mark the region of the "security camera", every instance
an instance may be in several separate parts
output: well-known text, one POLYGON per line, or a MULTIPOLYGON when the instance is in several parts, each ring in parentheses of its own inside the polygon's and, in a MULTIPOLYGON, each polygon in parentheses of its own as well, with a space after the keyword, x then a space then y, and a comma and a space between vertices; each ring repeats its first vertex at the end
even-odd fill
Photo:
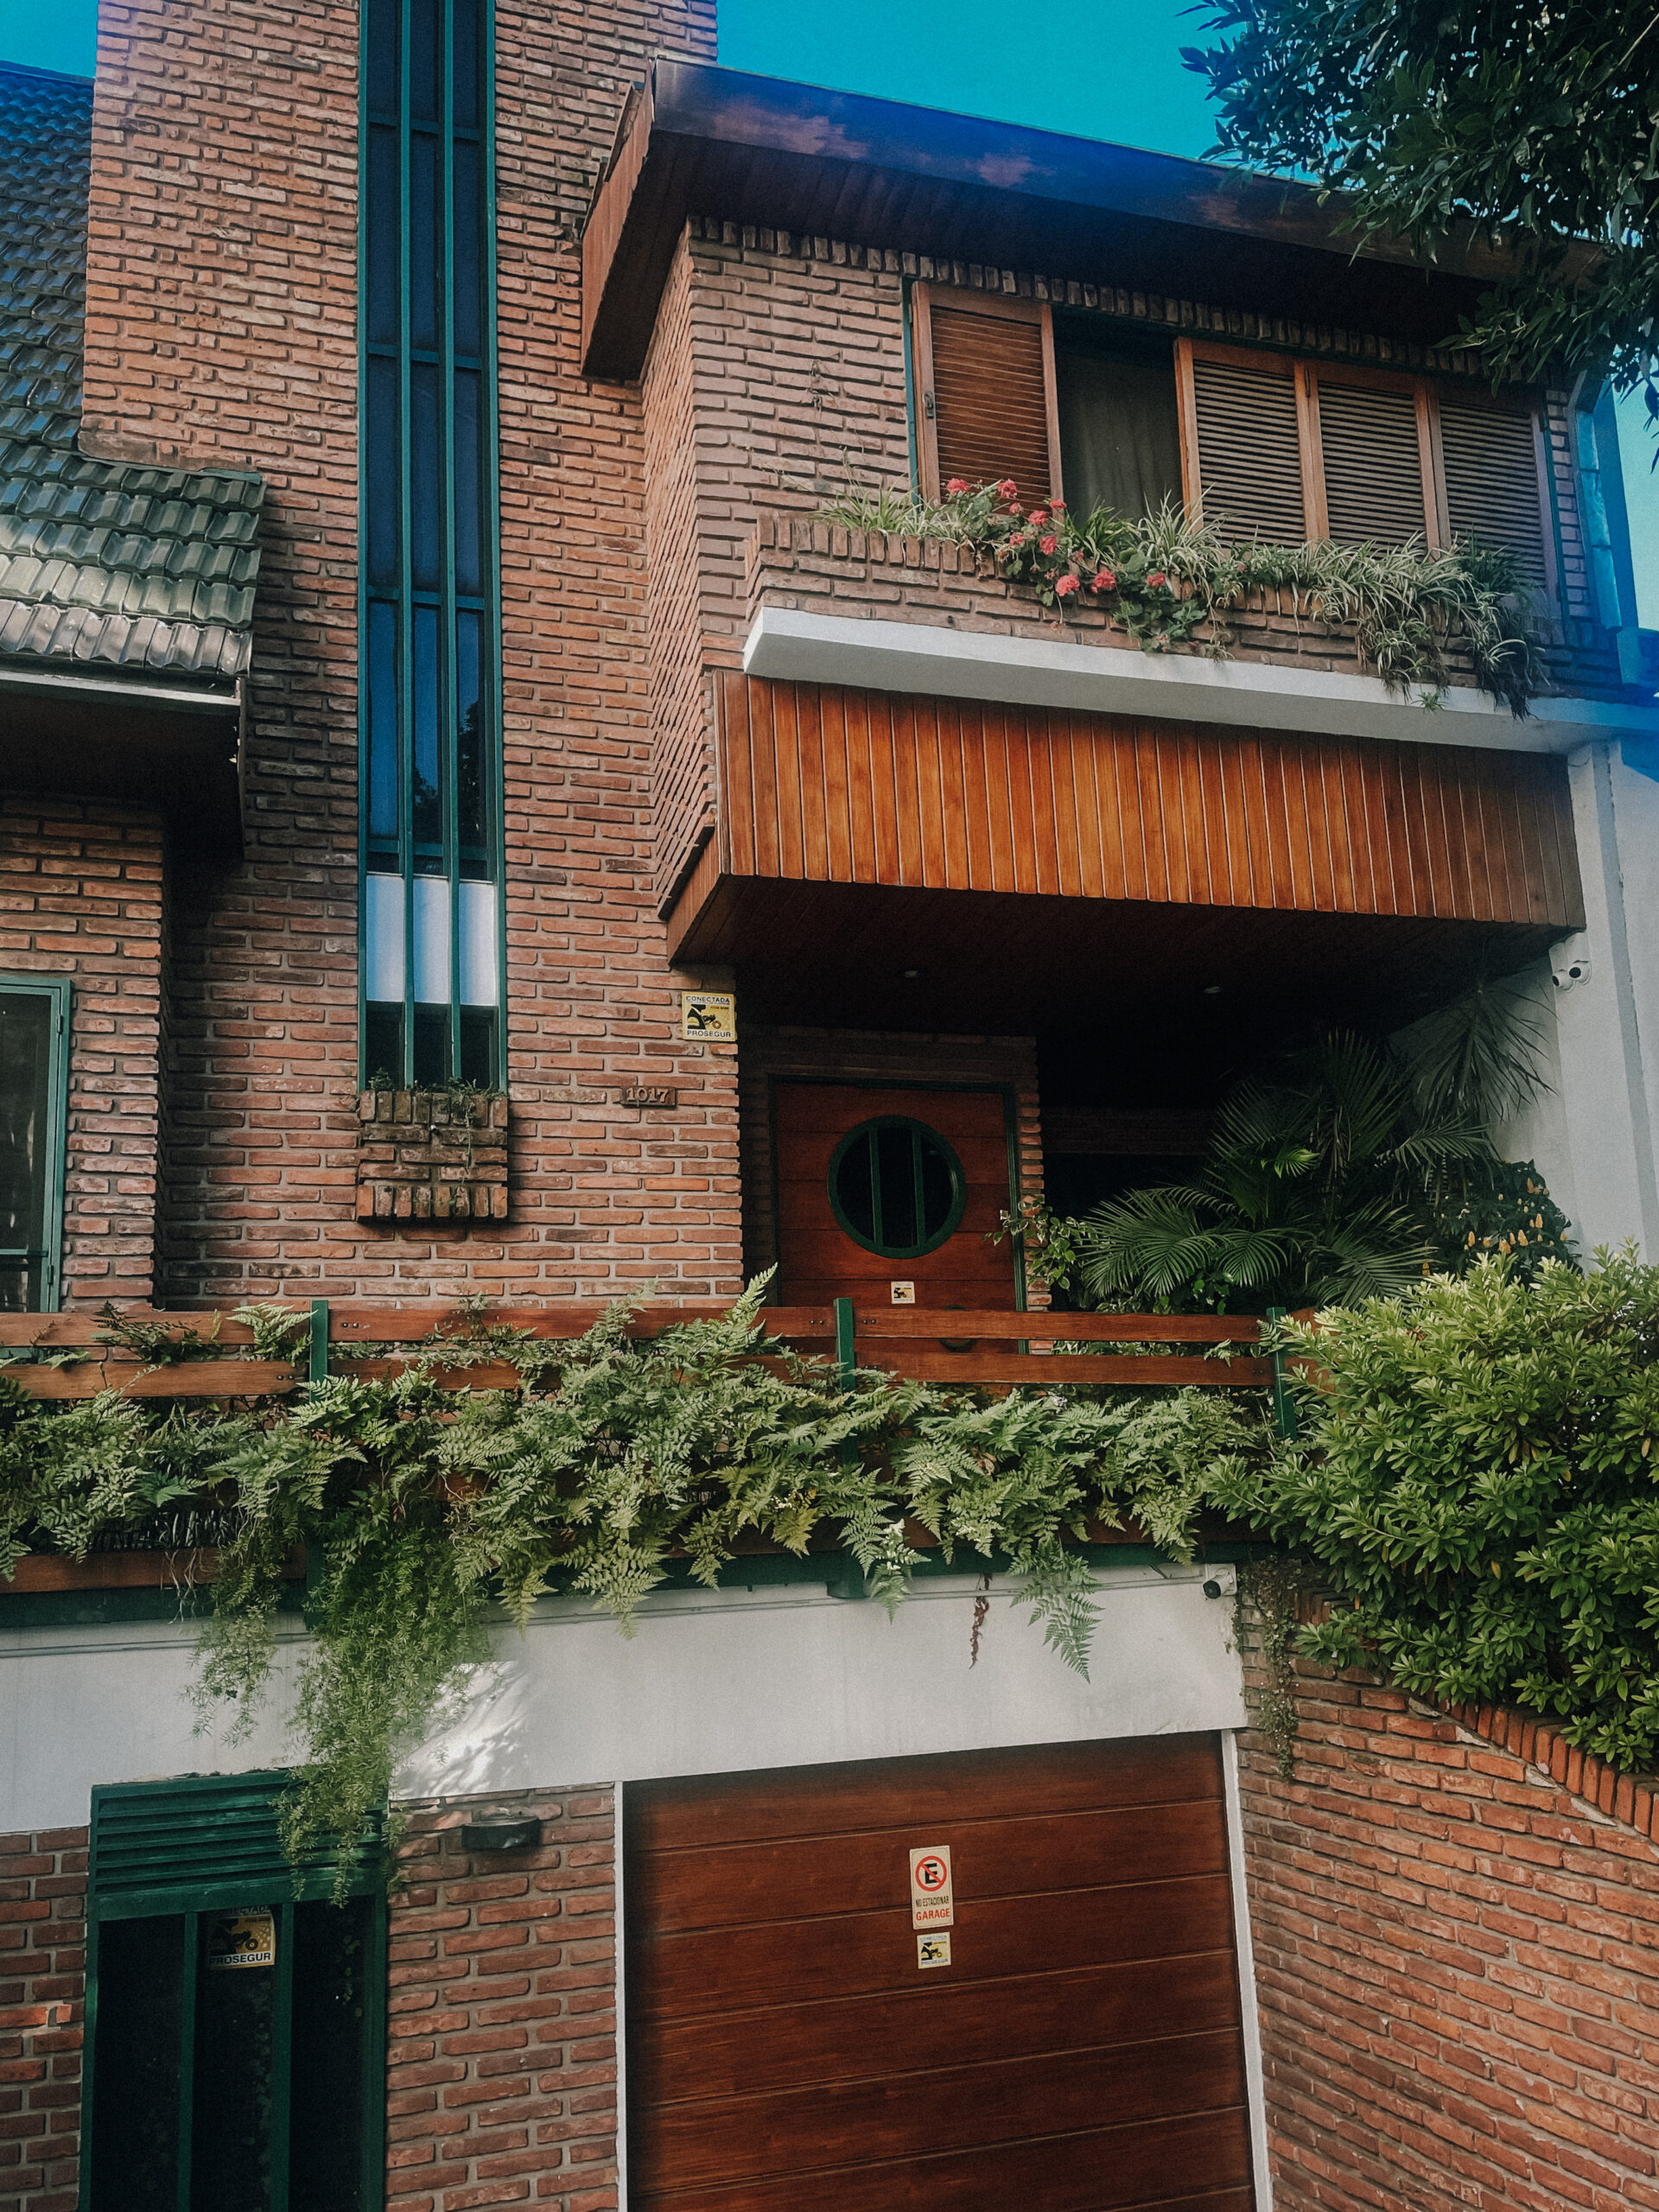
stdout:
POLYGON ((1552 966, 1552 982, 1557 990, 1564 992, 1589 979, 1592 965, 1590 954, 1582 939, 1570 941, 1559 949, 1552 966))

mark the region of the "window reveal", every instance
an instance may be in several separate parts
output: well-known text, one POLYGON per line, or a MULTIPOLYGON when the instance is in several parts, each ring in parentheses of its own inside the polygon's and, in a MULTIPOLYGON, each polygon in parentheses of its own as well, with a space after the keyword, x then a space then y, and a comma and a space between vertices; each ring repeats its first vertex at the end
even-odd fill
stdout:
POLYGON ((61 1297, 61 1242, 70 984, 65 980, 35 977, 0 977, 0 1312, 54 1311, 61 1297))
POLYGON ((361 765, 363 1072, 404 1083, 501 1081, 499 734, 494 680, 497 634, 488 104, 489 0, 368 0, 364 29, 363 429, 361 765))

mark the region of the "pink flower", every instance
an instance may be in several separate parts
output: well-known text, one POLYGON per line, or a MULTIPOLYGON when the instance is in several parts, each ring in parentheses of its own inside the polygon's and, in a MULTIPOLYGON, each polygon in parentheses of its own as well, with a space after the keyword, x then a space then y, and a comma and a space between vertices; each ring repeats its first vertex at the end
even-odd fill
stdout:
POLYGON ((1024 545, 1027 542, 1027 532, 1016 531, 1012 533, 1007 542, 1009 550, 1016 549, 1024 545))
POLYGON ((1103 568, 1091 580, 1090 588, 1097 593, 1109 592, 1116 589, 1117 582, 1115 572, 1103 568))
POLYGON ((1052 511, 1057 515, 1065 512, 1065 505, 1063 499, 1056 498, 1050 500, 1049 505, 1052 511))
POLYGON ((953 478, 948 481, 946 487, 947 495, 951 496, 960 495, 968 492, 969 487, 966 480, 959 478, 953 478))
POLYGON ((1158 571, 1148 575, 1146 581, 1148 588, 1156 588, 1166 586, 1167 579, 1165 572, 1158 571))
POLYGON ((1054 587, 1057 596, 1063 597, 1077 592, 1079 588, 1079 580, 1075 575, 1068 574, 1058 579, 1054 587))
POLYGON ((1052 535, 1045 535, 1039 540, 1039 550, 1045 555, 1051 556, 1054 554, 1057 549, 1057 538, 1052 535))
POLYGON ((1039 505, 1030 512, 1027 518, 1033 525, 1042 525, 1048 518, 1047 509, 1039 505))
POLYGON ((1014 480, 1007 479, 999 481, 995 487, 998 495, 1005 500, 1013 500, 1017 497, 1018 486, 1014 480))

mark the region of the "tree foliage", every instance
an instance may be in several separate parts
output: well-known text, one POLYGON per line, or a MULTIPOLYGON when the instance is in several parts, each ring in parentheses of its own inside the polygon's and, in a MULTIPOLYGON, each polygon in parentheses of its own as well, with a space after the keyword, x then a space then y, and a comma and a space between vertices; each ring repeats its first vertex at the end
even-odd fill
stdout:
POLYGON ((1218 1492, 1313 1563, 1336 1599, 1327 1620, 1303 1634, 1302 1649, 1333 1666, 1363 1665, 1429 1699, 1513 1703, 1559 1719, 1568 1738, 1625 1768, 1650 1769, 1659 1754, 1659 1273, 1625 1251, 1586 1275, 1552 1263, 1529 1286, 1501 1262, 1485 1259, 1462 1280, 1433 1279, 1408 1296, 1321 1313, 1317 1329, 1288 1331, 1290 1343, 1314 1363, 1298 1388, 1302 1434, 1269 1463, 1220 1470, 1218 1492))
POLYGON ((1512 271, 1483 297, 1478 319, 1465 328, 1497 377, 1540 378, 1554 361, 1614 376, 1625 389, 1649 376, 1655 352, 1654 305, 1659 297, 1659 19, 1645 0, 1573 0, 1548 8, 1488 0, 1202 0, 1217 41, 1184 58, 1206 78, 1219 115, 1219 148, 1261 168, 1307 175, 1350 196, 1359 235, 1388 232, 1436 251, 1473 232, 1509 248, 1512 271))

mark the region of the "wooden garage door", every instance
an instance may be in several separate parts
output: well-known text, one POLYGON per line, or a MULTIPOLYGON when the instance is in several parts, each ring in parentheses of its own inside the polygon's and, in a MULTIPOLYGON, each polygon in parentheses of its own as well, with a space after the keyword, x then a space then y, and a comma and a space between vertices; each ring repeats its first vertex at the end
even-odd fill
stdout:
POLYGON ((918 1306, 1013 1309, 1016 1303, 1015 1263, 1010 1243, 988 1243, 1003 1211, 1012 1205, 1007 1102, 1004 1092, 915 1086, 875 1086, 781 1081, 775 1085, 772 1107, 780 1302, 809 1306, 846 1295, 861 1306, 887 1306, 896 1280, 912 1282, 918 1306), (943 1138, 960 1168, 963 1203, 955 1230, 935 1248, 912 1256, 888 1256, 861 1243, 838 1221, 830 1195, 830 1173, 838 1147, 849 1133, 878 1120, 918 1123, 943 1138))
POLYGON ((1244 2212, 1253 2201, 1219 1751, 1215 1738, 1192 1737, 866 1764, 632 1786, 626 1794, 629 2199, 632 2212, 1086 2212, 1155 2205, 1192 2212, 1244 2212), (950 1967, 920 1968, 910 1910, 909 1851, 944 1843, 952 1853, 957 1914, 950 1967))

